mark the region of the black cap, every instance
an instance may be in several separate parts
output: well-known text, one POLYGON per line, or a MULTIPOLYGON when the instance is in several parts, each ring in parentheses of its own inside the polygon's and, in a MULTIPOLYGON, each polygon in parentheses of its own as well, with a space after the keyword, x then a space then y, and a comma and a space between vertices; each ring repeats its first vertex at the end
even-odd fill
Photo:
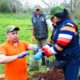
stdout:
POLYGON ((64 18, 69 17, 69 14, 66 8, 65 10, 64 8, 63 12, 59 12, 54 15, 55 16, 61 19, 64 18))

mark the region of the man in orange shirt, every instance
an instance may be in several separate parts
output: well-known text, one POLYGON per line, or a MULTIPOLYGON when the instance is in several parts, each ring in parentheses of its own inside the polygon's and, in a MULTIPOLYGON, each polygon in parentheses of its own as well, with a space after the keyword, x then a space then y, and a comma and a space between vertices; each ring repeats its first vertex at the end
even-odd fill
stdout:
POLYGON ((1 45, 0 46, 0 63, 4 63, 5 65, 5 72, 6 80, 28 80, 28 73, 26 67, 27 69, 26 60, 26 56, 29 52, 25 50, 31 50, 35 49, 35 45, 29 44, 24 41, 19 40, 18 35, 19 28, 12 25, 8 27, 6 33, 7 40, 1 45))

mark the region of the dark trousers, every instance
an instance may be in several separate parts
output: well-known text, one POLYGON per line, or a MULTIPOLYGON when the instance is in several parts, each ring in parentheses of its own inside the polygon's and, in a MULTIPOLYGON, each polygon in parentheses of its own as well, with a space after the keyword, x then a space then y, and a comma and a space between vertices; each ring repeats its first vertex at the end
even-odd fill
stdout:
POLYGON ((80 59, 77 59, 69 61, 65 68, 64 67, 64 72, 65 80, 78 80, 78 76, 80 65, 80 59))
MULTIPOLYGON (((47 39, 37 39, 36 38, 37 42, 39 49, 40 49, 47 44, 47 39)), ((44 56, 42 58, 42 65, 45 65, 46 64, 46 60, 44 56)))

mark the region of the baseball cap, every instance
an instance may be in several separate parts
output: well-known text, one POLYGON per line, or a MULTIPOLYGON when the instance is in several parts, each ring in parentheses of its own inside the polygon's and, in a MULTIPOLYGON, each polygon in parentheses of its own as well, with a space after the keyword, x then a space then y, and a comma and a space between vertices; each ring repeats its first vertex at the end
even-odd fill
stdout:
POLYGON ((8 33, 13 31, 17 31, 21 30, 17 27, 13 25, 9 25, 11 26, 8 26, 6 32, 8 33))
POLYGON ((38 10, 37 9, 41 10, 41 7, 38 5, 34 7, 34 10, 38 10))

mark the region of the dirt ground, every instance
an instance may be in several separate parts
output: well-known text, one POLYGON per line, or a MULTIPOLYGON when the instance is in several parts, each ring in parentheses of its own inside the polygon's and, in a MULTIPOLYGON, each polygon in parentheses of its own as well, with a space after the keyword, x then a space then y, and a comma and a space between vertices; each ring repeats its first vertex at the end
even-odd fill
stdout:
MULTIPOLYGON (((56 69, 52 69, 54 70, 50 70, 46 72, 38 72, 34 73, 35 74, 30 76, 32 77, 28 80, 64 80, 64 78, 63 71, 56 69)), ((0 74, 0 80, 5 80, 5 75, 4 74, 0 74)), ((80 80, 80 76, 79 79, 80 80)))
MULTIPOLYGON (((33 76, 35 79, 33 80, 64 80, 64 78, 63 71, 56 69, 54 69, 50 71, 45 72, 47 73, 43 73, 39 72, 34 74, 33 76)), ((80 76, 79 79, 80 80, 80 76)))

